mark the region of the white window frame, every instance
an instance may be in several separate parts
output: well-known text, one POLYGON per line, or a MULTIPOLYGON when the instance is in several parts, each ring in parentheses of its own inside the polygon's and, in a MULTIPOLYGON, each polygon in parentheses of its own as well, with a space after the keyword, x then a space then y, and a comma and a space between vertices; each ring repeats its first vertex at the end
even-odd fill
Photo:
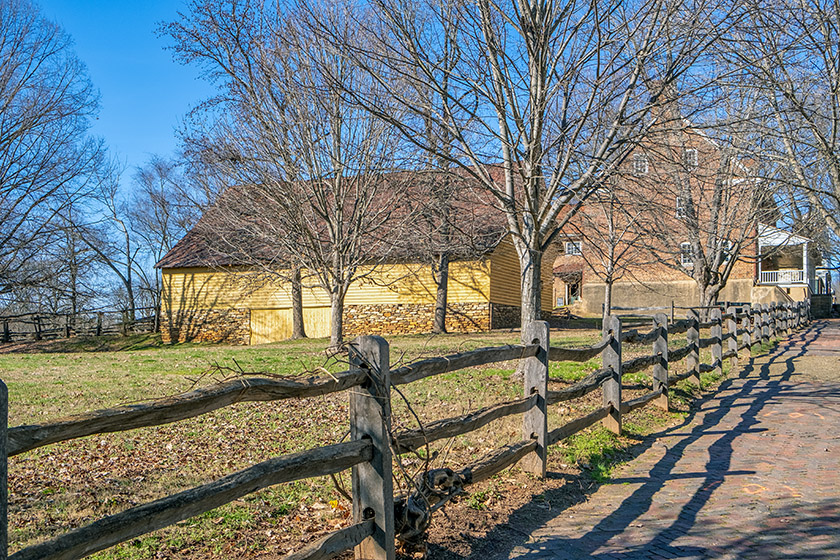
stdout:
POLYGON ((680 262, 682 266, 693 266, 693 256, 691 247, 691 243, 687 242, 680 243, 680 262))
POLYGON ((578 256, 582 255, 582 247, 580 241, 565 241, 565 254, 569 256, 578 256))
POLYGON ((685 166, 688 170, 692 170, 697 168, 699 164, 698 151, 696 148, 685 148, 683 151, 683 162, 685 166))
POLYGON ((677 195, 675 201, 675 218, 687 218, 688 216, 687 198, 680 195, 677 195))
POLYGON ((648 174, 649 170, 649 160, 647 154, 641 153, 636 153, 633 157, 633 174, 636 176, 640 176, 648 174))

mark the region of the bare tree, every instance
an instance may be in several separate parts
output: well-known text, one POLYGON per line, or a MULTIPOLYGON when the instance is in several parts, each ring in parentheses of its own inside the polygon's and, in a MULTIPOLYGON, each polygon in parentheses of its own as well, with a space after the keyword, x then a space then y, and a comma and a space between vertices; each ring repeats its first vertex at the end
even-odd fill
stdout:
POLYGON ((368 12, 351 14, 352 24, 346 22, 347 9, 329 10, 314 4, 309 6, 312 31, 349 54, 388 94, 386 100, 349 89, 343 91, 353 102, 400 129, 405 137, 426 152, 438 155, 443 165, 460 167, 492 195, 498 208, 503 211, 520 260, 523 323, 540 318, 542 256, 571 213, 558 220, 561 209, 574 197, 582 199, 614 169, 649 123, 646 119, 661 90, 650 95, 642 84, 643 78, 659 78, 663 87, 682 77, 715 37, 721 20, 728 16, 717 3, 666 1, 626 2, 456 2, 445 12, 438 1, 374 0, 368 12), (428 122, 452 139, 450 143, 428 142, 428 122), (433 92, 436 103, 425 102, 430 97, 422 92, 433 92), (446 49, 457 49, 457 56, 448 58, 446 49))
POLYGON ((680 97, 675 92, 663 107, 662 115, 671 115, 654 128, 629 163, 625 180, 635 184, 634 205, 642 211, 636 223, 645 234, 649 262, 681 272, 695 281, 699 290, 701 307, 714 305, 738 263, 754 263, 758 256, 754 250, 761 223, 774 223, 779 215, 773 197, 774 191, 765 156, 766 143, 754 127, 758 119, 756 96, 740 86, 719 88, 715 97, 704 91, 709 111, 695 111, 693 123, 681 118, 680 97), (638 165, 637 157, 644 157, 644 173, 629 167, 638 165))
POLYGON ((288 273, 299 266, 310 280, 329 295, 331 306, 331 347, 342 343, 344 299, 351 284, 371 271, 371 265, 387 256, 389 244, 382 232, 397 204, 401 174, 383 174, 394 167, 400 145, 392 127, 347 103, 339 91, 364 91, 375 97, 375 84, 342 53, 299 29, 292 15, 276 12, 275 4, 229 0, 192 2, 188 14, 163 28, 175 41, 175 52, 180 61, 200 64, 209 78, 222 86, 211 128, 202 133, 215 153, 215 165, 240 195, 223 197, 217 207, 219 215, 229 208, 232 234, 222 244, 268 273, 288 273))
POLYGON ((611 313, 613 285, 627 275, 631 276, 636 267, 643 262, 641 245, 645 242, 646 233, 638 226, 643 210, 636 202, 638 194, 626 188, 627 184, 621 181, 619 175, 608 179, 589 196, 584 208, 579 211, 576 217, 569 221, 566 231, 568 236, 583 240, 580 256, 587 265, 590 272, 604 282, 603 324, 608 325, 608 318, 611 313))
POLYGON ((129 202, 122 196, 120 185, 122 171, 113 166, 100 180, 98 190, 90 196, 90 203, 96 205, 96 212, 89 212, 89 220, 76 222, 75 226, 79 233, 78 238, 98 256, 100 262, 115 275, 119 282, 120 289, 117 293, 128 314, 128 321, 135 321, 137 306, 136 282, 137 271, 142 269, 141 256, 141 248, 136 241, 130 221, 129 202))
POLYGON ((67 207, 90 191, 89 175, 101 162, 103 149, 101 142, 87 135, 91 119, 97 112, 97 100, 82 64, 73 54, 70 38, 55 24, 45 19, 34 5, 26 0, 8 0, 0 3, 0 291, 8 290, 14 283, 37 282, 37 277, 16 274, 34 270, 27 264, 35 258, 49 236, 60 231, 59 217, 67 207))
POLYGON ((134 188, 128 208, 131 229, 134 233, 141 253, 146 261, 137 271, 143 280, 142 285, 155 309, 155 331, 160 329, 160 309, 162 289, 162 281, 159 269, 148 266, 160 261, 198 220, 198 205, 190 195, 188 181, 181 172, 176 162, 159 156, 154 156, 143 166, 138 168, 134 175, 134 188))
POLYGON ((764 98, 767 112, 771 117, 762 128, 762 133, 777 142, 777 162, 782 168, 778 177, 795 186, 828 224, 835 236, 840 236, 840 135, 840 6, 835 2, 819 0, 783 0, 773 4, 773 10, 766 10, 762 3, 750 2, 753 16, 738 27, 737 44, 730 55, 750 69, 754 87, 764 98))

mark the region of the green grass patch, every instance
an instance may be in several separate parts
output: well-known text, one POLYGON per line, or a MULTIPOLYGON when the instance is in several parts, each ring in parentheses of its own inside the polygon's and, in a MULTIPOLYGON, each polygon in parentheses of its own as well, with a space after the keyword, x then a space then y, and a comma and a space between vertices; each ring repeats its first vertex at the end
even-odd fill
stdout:
POLYGON ((597 369, 601 366, 601 362, 600 358, 596 358, 583 362, 549 362, 549 377, 569 382, 573 382, 583 378, 591 372, 597 369))
POLYGON ((570 463, 576 463, 589 473, 592 479, 598 482, 605 482, 609 479, 618 454, 624 446, 617 436, 602 426, 598 426, 590 431, 576 434, 565 440, 566 447, 562 449, 565 460, 570 463))

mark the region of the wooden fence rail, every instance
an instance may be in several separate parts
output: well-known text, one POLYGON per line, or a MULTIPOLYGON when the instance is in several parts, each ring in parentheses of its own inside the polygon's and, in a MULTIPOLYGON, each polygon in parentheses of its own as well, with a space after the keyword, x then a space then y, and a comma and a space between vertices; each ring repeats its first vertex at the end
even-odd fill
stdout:
MULTIPOLYGON (((435 441, 472 432, 496 420, 518 414, 523 415, 523 440, 503 447, 454 472, 463 487, 481 481, 518 462, 524 470, 545 476, 548 447, 599 422, 619 434, 624 414, 652 403, 667 410, 670 386, 686 378, 699 385, 701 372, 721 371, 725 360, 736 366, 739 352, 768 341, 778 333, 790 333, 808 323, 810 314, 806 303, 767 306, 711 308, 709 323, 700 324, 698 310, 689 309, 685 320, 671 321, 665 313, 655 314, 651 332, 623 331, 620 316, 610 316, 604 338, 588 348, 551 348, 548 324, 540 321, 527 326, 523 338, 528 344, 486 348, 418 361, 390 370, 389 344, 379 336, 358 337, 349 347, 351 369, 336 374, 290 378, 240 378, 149 403, 99 410, 43 424, 7 428, 8 395, 4 383, 0 386, 0 559, 75 559, 208 511, 268 486, 352 469, 353 525, 330 534, 287 558, 291 560, 326 559, 354 547, 358 558, 393 560, 395 535, 422 532, 423 527, 396 526, 398 503, 393 490, 392 455, 412 452, 435 441), (351 441, 273 458, 210 483, 126 510, 7 556, 7 458, 49 444, 91 435, 165 424, 203 414, 238 402, 310 397, 348 390, 350 395, 351 441), (470 367, 514 360, 523 361, 524 382, 522 398, 399 432, 391 430, 391 387, 470 367), (598 389, 603 391, 603 407, 549 431, 547 410, 550 405, 578 398, 598 389), (586 361, 600 355, 603 367, 561 390, 548 390, 549 361, 586 361), (623 376, 652 367, 651 391, 631 400, 622 401, 623 376), (625 344, 652 344, 652 354, 622 361, 625 344), (687 333, 685 346, 669 347, 669 335, 687 333), (712 364, 700 363, 699 350, 711 347, 712 364), (670 364, 686 361, 686 370, 672 375, 670 364), (701 328, 710 328, 711 337, 700 338, 701 328)), ((426 501, 428 517, 436 505, 426 501)))
POLYGON ((152 332, 157 328, 156 321, 157 309, 153 307, 144 307, 131 310, 97 310, 62 313, 40 312, 0 316, 2 327, 0 334, 0 344, 26 340, 48 340, 81 336, 126 335, 130 333, 143 333, 152 332))

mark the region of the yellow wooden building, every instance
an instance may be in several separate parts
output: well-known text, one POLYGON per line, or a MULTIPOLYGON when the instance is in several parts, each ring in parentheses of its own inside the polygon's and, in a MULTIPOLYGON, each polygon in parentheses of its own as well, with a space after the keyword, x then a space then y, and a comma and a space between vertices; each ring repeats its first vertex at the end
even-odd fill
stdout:
MULTIPOLYGON (((165 341, 225 341, 247 344, 258 344, 283 340, 291 335, 291 284, 280 277, 237 267, 219 267, 195 266, 197 261, 187 247, 177 247, 157 265, 163 270, 163 337, 165 341)), ((344 320, 345 334, 351 336, 362 334, 405 334, 431 332, 434 314, 435 286, 430 265, 410 262, 378 264, 363 273, 363 277, 351 285, 345 300, 344 320)), ((448 296, 447 329, 451 332, 472 332, 519 326, 520 319, 520 274, 518 257, 509 236, 503 236, 478 259, 453 261, 450 265, 448 296)), ((330 320, 329 296, 322 289, 308 285, 304 275, 303 301, 305 330, 309 337, 329 337, 330 320)), ((553 253, 544 257, 542 305, 545 315, 551 314, 553 253)))

